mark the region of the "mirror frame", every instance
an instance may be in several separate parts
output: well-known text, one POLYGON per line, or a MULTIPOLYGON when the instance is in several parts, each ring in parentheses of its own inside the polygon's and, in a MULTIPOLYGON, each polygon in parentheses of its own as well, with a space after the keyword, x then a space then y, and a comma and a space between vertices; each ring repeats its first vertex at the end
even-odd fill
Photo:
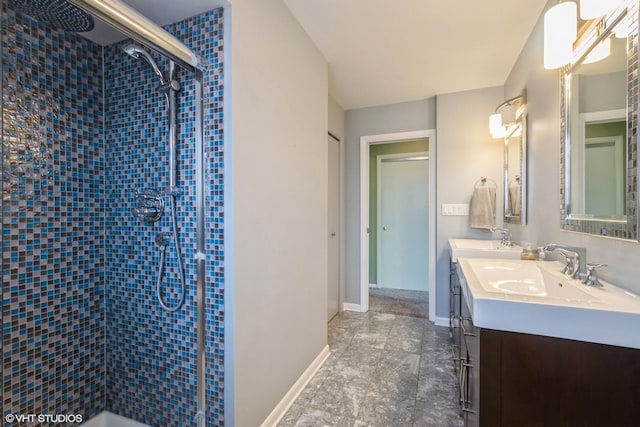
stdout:
POLYGON ((561 102, 561 167, 560 186, 561 208, 561 229, 570 231, 637 241, 639 224, 638 219, 638 111, 639 104, 638 93, 639 86, 638 73, 638 39, 638 6, 639 0, 627 0, 619 9, 590 26, 575 50, 572 63, 563 68, 560 74, 561 102), (626 220, 594 220, 571 216, 571 168, 570 101, 571 73, 573 68, 580 63, 596 44, 609 35, 612 30, 625 16, 629 16, 630 29, 627 41, 627 180, 626 220))
POLYGON ((509 132, 504 139, 504 210, 503 221, 507 223, 523 225, 527 225, 527 130, 527 122, 526 111, 520 109, 513 125, 509 130, 509 132), (509 208, 509 139, 519 127, 521 129, 520 156, 520 204, 520 215, 512 215, 509 208))

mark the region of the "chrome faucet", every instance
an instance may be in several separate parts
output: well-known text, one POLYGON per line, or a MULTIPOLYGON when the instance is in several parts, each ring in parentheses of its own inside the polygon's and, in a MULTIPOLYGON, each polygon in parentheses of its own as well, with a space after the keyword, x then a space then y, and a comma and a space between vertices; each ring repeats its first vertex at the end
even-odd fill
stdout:
POLYGON ((492 232, 500 232, 502 235, 502 237, 500 245, 502 247, 510 247, 513 245, 512 240, 512 235, 509 229, 505 228, 501 228, 493 227, 491 229, 492 232))
POLYGON ((545 253, 550 253, 557 252, 565 258, 567 262, 563 271, 563 273, 570 276, 575 279, 584 280, 587 276, 586 252, 586 248, 582 247, 576 247, 551 243, 544 246, 543 249, 545 253), (577 270, 575 264, 577 264, 577 270))
POLYGON ((597 275, 597 269, 607 267, 607 264, 597 264, 587 263, 587 274, 582 283, 588 286, 602 287, 603 286, 599 279, 597 275))

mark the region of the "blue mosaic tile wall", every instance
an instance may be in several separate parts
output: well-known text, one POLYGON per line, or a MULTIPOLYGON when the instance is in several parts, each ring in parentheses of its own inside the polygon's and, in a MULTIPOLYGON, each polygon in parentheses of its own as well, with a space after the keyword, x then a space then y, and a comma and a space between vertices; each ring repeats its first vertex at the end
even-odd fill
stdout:
POLYGON ((7 1, 2 0, 2 101, 3 111, 2 146, 2 418, 8 414, 80 414, 87 418, 103 410, 105 388, 104 272, 104 209, 105 157, 103 136, 102 87, 102 48, 78 36, 48 27, 16 12, 7 1))
MULTIPOLYGON (((180 71, 177 78, 183 87, 178 95, 177 184, 181 191, 177 201, 181 245, 186 269, 187 296, 184 308, 173 314, 161 310, 155 295, 155 281, 161 253, 153 242, 158 233, 171 231, 169 208, 159 223, 145 225, 131 214, 134 192, 149 189, 164 191, 168 185, 168 128, 166 100, 158 90, 159 80, 147 63, 127 56, 122 52, 123 42, 105 49, 105 60, 107 167, 106 269, 109 273, 106 279, 107 333, 107 408, 112 412, 156 426, 182 426, 192 424, 196 413, 196 267, 194 260, 196 244, 195 192, 194 79, 190 72, 180 71)), ((208 257, 207 270, 207 383, 208 425, 223 425, 223 283, 222 104, 222 18, 220 9, 170 25, 166 28, 195 51, 204 56, 211 65, 205 73, 205 142, 207 197, 206 246, 208 257)), ((168 249, 163 290, 169 301, 175 301, 180 284, 174 248, 172 243, 168 249)), ((153 57, 164 72, 169 68, 168 60, 154 53, 153 57)))
MULTIPOLYGON (((165 189, 168 180, 166 107, 164 99, 157 91, 158 81, 147 64, 121 52, 122 43, 103 48, 73 34, 57 31, 15 12, 6 0, 2 0, 3 109, 2 290, 2 339, 3 413, 77 413, 88 419, 105 409, 154 426, 192 426, 196 410, 196 272, 193 260, 195 245, 194 83, 191 74, 181 71, 177 76, 183 87, 178 97, 178 185, 182 191, 177 204, 180 236, 187 277, 186 307, 173 314, 161 310, 155 298, 155 276, 160 256, 153 240, 158 232, 170 230, 168 210, 160 223, 146 226, 132 216, 134 190, 165 189)), ((224 300, 223 243, 222 12, 221 8, 171 25, 166 28, 209 61, 204 80, 206 182, 207 320, 207 425, 223 426, 223 390, 224 300)), ((170 244, 164 281, 167 299, 175 298, 178 282, 175 252, 170 244)), ((168 69, 168 61, 153 53, 162 70, 168 69)))

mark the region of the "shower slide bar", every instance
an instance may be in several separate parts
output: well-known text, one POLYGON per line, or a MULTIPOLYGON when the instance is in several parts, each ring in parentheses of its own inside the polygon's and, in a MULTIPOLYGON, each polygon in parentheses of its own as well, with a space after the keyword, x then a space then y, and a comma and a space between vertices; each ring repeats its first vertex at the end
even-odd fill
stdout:
POLYGON ((175 61, 190 71, 205 68, 201 58, 176 38, 158 25, 131 7, 118 0, 66 0, 70 3, 99 19, 131 38, 153 49, 175 61))

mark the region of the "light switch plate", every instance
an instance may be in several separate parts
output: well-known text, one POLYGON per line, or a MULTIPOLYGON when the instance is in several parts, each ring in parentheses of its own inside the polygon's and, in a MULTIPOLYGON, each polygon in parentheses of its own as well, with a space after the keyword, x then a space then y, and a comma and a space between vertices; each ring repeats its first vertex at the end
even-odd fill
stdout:
POLYGON ((469 204, 442 204, 442 216, 469 216, 469 204))

